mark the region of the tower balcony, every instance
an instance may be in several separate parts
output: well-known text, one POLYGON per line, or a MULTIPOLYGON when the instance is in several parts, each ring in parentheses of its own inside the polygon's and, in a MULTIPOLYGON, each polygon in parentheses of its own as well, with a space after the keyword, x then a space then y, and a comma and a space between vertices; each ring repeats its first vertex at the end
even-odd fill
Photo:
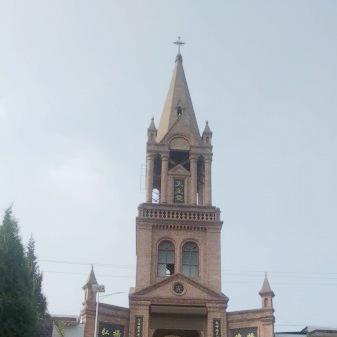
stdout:
POLYGON ((138 219, 168 220, 170 221, 181 221, 198 222, 217 223, 221 222, 220 217, 220 212, 219 208, 208 206, 177 205, 175 204, 163 204, 143 203, 138 206, 138 219))

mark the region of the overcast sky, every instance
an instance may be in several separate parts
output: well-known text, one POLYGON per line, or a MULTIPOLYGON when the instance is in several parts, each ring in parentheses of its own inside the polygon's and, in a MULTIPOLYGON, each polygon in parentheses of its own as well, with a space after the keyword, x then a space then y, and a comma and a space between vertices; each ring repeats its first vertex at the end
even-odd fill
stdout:
POLYGON ((176 48, 172 43, 179 34, 187 42, 183 50, 184 66, 200 129, 208 119, 214 133, 213 190, 214 204, 222 209, 222 259, 223 291, 230 299, 228 311, 260 307, 259 291, 263 280, 263 271, 268 271, 275 298, 276 330, 297 330, 308 324, 336 325, 337 282, 337 42, 337 2, 333 0, 313 0, 149 1, 80 0, 36 1, 0 0, 0 210, 14 202, 14 212, 19 220, 24 243, 33 233, 44 278, 44 288, 52 314, 78 314, 83 297, 82 288, 90 269, 90 263, 94 263, 98 281, 105 284, 107 292, 126 292, 106 299, 106 303, 127 306, 129 288, 135 284, 135 217, 138 204, 144 200, 144 173, 146 130, 153 115, 158 123, 173 68, 176 48))

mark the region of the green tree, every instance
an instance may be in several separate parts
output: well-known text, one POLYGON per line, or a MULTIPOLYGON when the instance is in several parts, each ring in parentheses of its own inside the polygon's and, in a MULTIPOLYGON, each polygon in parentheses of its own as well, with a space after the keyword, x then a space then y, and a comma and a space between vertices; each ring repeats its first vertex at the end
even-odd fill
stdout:
POLYGON ((42 292, 42 284, 43 276, 41 272, 37 263, 37 259, 35 253, 35 241, 31 235, 27 248, 27 262, 31 280, 32 282, 33 292, 35 304, 37 312, 38 320, 42 320, 48 316, 47 311, 47 303, 46 298, 42 292))
POLYGON ((5 212, 2 224, 0 227, 0 323, 0 337, 32 337, 36 328, 37 318, 37 313, 32 285, 31 274, 30 274, 24 249, 20 238, 18 224, 12 213, 12 208, 10 207, 5 212))

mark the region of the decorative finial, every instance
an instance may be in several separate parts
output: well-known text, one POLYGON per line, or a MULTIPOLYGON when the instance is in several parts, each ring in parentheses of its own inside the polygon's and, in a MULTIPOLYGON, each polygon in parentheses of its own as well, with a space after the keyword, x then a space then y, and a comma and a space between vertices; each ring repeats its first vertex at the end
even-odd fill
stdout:
POLYGON ((178 46, 178 55, 180 55, 180 47, 186 43, 182 41, 180 36, 179 35, 177 40, 178 41, 172 42, 178 46))

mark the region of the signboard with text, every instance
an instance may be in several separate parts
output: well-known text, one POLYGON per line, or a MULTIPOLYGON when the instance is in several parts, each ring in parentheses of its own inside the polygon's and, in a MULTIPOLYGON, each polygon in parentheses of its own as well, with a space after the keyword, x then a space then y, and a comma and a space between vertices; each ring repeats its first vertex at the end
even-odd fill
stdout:
POLYGON ((257 334, 257 327, 246 327, 248 328, 244 328, 232 329, 231 332, 231 337, 258 337, 257 334))
POLYGON ((221 337, 221 320, 219 319, 214 319, 213 322, 213 337, 221 337))
POLYGON ((99 322, 98 337, 124 337, 124 326, 111 323, 99 322))
POLYGON ((143 316, 136 316, 135 319, 135 337, 143 337, 143 316))

